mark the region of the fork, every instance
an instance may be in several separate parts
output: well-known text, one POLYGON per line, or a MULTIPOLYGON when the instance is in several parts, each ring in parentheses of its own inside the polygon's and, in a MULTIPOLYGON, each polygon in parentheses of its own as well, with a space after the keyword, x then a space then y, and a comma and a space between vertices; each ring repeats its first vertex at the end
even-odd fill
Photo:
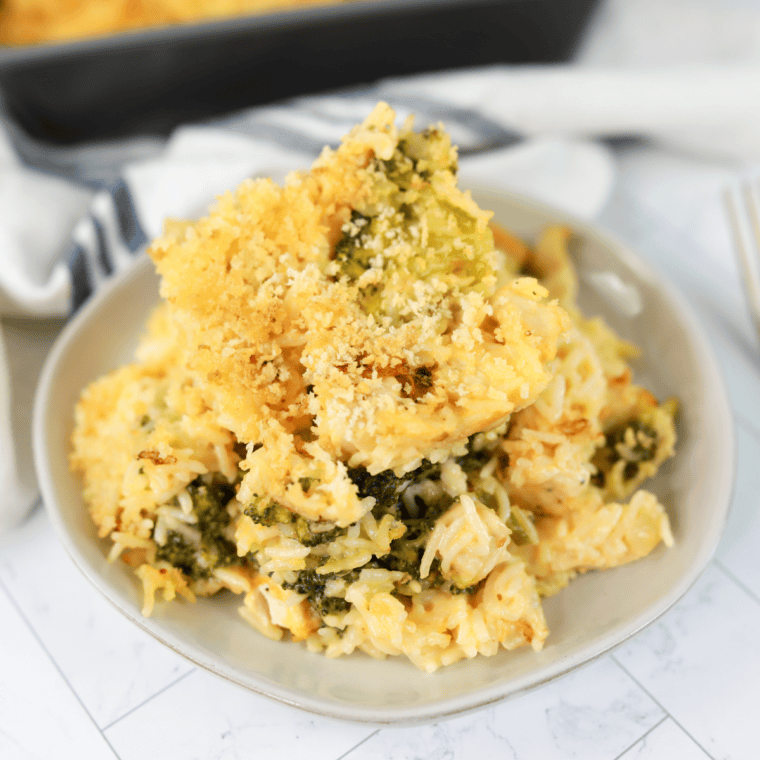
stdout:
POLYGON ((743 283, 750 312, 757 336, 760 341, 760 187, 755 183, 747 181, 725 190, 724 200, 727 213, 733 233, 738 262, 741 269, 743 283))

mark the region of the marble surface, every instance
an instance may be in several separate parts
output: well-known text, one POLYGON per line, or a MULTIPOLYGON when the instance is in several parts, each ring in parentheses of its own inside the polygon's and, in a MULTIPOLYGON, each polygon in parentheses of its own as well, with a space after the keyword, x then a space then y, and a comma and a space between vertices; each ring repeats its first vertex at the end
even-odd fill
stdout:
MULTIPOLYGON (((435 725, 400 729, 371 727, 323 719, 255 696, 201 671, 132 626, 89 586, 58 543, 42 506, 22 528, 0 543, 0 673, 0 757, 12 760, 31 758, 211 759, 284 757, 335 760, 479 757, 521 760, 693 758, 740 759, 758 757, 756 713, 760 703, 760 474, 760 360, 741 294, 720 202, 721 189, 738 168, 675 156, 644 143, 617 148, 619 175, 616 193, 601 220, 657 264, 695 305, 725 373, 735 416, 738 458, 733 506, 723 540, 706 572, 675 608, 630 642, 584 668, 523 697, 435 725)), ((11 339, 21 341, 32 325, 12 324, 11 339)))

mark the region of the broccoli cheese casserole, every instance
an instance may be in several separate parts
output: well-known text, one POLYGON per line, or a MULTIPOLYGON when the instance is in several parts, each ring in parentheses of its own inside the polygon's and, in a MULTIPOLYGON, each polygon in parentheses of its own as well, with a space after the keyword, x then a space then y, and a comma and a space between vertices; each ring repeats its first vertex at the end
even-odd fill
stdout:
POLYGON ((262 14, 351 1, 347 0, 4 0, 0 5, 0 44, 22 45, 73 40, 158 26, 194 23, 255 14, 262 14))
POLYGON ((382 103, 333 150, 326 148, 309 172, 291 174, 282 188, 267 179, 250 180, 219 199, 209 215, 195 222, 171 221, 149 250, 161 279, 161 299, 133 363, 97 380, 84 391, 76 409, 72 465, 83 477, 85 498, 100 536, 111 540, 111 556, 133 567, 144 588, 144 615, 177 596, 189 600, 226 590, 240 596, 240 614, 259 632, 274 639, 289 638, 333 658, 359 650, 373 656, 404 655, 426 672, 463 659, 529 644, 540 650, 548 633, 541 597, 559 592, 579 573, 610 568, 645 556, 661 542, 673 543, 664 507, 643 485, 675 451, 674 401, 659 401, 633 381, 629 363, 637 348, 617 337, 603 321, 580 314, 568 228, 548 228, 538 240, 523 242, 495 224, 457 184, 457 152, 441 125, 416 133, 410 120, 399 128, 392 108, 382 103))

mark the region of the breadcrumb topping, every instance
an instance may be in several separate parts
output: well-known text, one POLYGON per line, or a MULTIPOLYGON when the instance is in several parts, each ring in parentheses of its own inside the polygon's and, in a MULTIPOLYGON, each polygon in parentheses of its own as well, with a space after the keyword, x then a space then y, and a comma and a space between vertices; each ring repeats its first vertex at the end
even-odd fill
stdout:
POLYGON ((249 444, 242 488, 244 496, 265 493, 306 517, 348 524, 359 518, 363 509, 346 469, 361 466, 374 474, 390 468, 400 474, 417 468, 422 460, 442 461, 473 433, 499 425, 513 412, 530 404, 547 384, 558 340, 569 324, 566 316, 534 278, 520 278, 496 288, 499 263, 488 217, 456 183, 457 151, 441 127, 414 133, 411 121, 397 129, 393 109, 382 103, 333 150, 326 148, 309 173, 293 173, 282 189, 268 180, 251 180, 221 198, 208 217, 192 224, 174 224, 150 247, 173 318, 186 335, 185 360, 211 404, 238 439, 249 444), (306 494, 299 483, 306 477, 313 485, 306 494))

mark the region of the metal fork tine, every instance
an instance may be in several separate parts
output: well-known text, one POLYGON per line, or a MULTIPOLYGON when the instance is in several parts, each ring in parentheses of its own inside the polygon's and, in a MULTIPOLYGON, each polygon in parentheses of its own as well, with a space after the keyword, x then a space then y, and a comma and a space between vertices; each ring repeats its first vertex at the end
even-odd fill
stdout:
POLYGON ((738 187, 727 190, 725 196, 725 203, 735 239, 735 246, 741 270, 743 283, 751 315, 758 340, 760 340, 760 190, 754 185, 748 182, 738 187))

